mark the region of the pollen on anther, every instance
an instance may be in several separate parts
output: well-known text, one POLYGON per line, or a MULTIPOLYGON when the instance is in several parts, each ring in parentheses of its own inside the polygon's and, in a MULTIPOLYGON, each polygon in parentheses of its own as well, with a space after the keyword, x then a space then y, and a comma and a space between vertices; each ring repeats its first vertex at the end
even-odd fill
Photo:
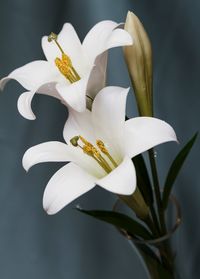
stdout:
POLYGON ((106 154, 107 152, 108 154, 108 151, 106 147, 105 146, 104 142, 101 140, 97 140, 96 143, 98 147, 101 151, 101 152, 106 154))
POLYGON ((59 70, 64 76, 68 76, 70 69, 67 64, 60 59, 61 58, 56 58, 55 61, 55 63, 59 70))
POLYGON ((93 152, 91 147, 87 145, 84 145, 82 149, 84 150, 82 151, 88 155, 93 156, 93 152))

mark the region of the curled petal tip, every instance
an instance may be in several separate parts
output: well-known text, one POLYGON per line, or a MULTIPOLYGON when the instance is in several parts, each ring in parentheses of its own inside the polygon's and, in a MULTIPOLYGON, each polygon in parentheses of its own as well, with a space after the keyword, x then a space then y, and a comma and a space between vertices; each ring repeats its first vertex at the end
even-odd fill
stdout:
POLYGON ((47 207, 44 207, 44 204, 43 207, 43 208, 47 215, 52 215, 47 207))
POLYGON ((54 215, 56 213, 58 213, 53 211, 52 210, 51 206, 45 204, 44 199, 43 201, 43 208, 47 215, 54 215))
POLYGON ((28 172, 31 166, 30 165, 28 162, 28 153, 27 152, 29 151, 26 151, 22 159, 22 165, 25 171, 28 172))
POLYGON ((9 78, 4 77, 6 78, 2 78, 0 81, 0 91, 3 91, 8 79, 9 78))
POLYGON ((35 93, 36 92, 23 92, 19 97, 17 102, 17 106, 18 110, 21 115, 22 116, 26 119, 31 120, 35 120, 36 118, 36 117, 32 110, 31 106, 31 102, 33 97, 35 93))
POLYGON ((24 165, 23 161, 22 164, 22 165, 24 169, 26 172, 27 174, 30 168, 24 165))

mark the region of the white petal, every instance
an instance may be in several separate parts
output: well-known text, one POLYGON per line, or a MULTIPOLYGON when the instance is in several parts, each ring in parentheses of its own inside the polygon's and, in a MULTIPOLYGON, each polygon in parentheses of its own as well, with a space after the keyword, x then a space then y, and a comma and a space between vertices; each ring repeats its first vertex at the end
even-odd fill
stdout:
MULTIPOLYGON (((106 77, 107 59, 108 53, 106 52, 103 53, 96 57, 94 68, 93 66, 88 82, 87 89, 87 95, 89 95, 93 100, 97 94, 101 89, 105 87, 106 81, 106 77)), ((90 99, 88 97, 87 100, 87 106, 90 110, 91 109, 92 103, 90 99)))
POLYGON ((126 154, 131 157, 133 157, 159 144, 170 141, 177 141, 176 135, 172 127, 167 123, 159 119, 150 117, 136 117, 125 122, 125 142, 126 154))
POLYGON ((125 89, 120 87, 106 87, 100 91, 97 95, 93 103, 92 110, 92 116, 96 134, 98 138, 104 141, 108 144, 109 152, 113 148, 115 149, 115 153, 121 153, 121 140, 123 133, 125 118, 126 100, 129 89, 125 89))
POLYGON ((109 49, 115 47, 122 46, 126 46, 134 44, 132 38, 128 32, 122 29, 118 28, 114 30, 113 31, 106 45, 105 44, 105 49, 109 49))
MULTIPOLYGON (((85 57, 84 57, 80 40, 79 39, 74 28, 73 27, 70 23, 65 23, 61 31, 58 36, 57 40, 58 42, 61 46, 64 51, 70 58, 74 67, 80 75, 84 75, 82 74, 85 73, 86 67, 85 57)), ((42 39, 42 47, 45 55, 48 61, 51 61, 53 64, 56 57, 61 57, 61 52, 55 42, 48 42, 48 38, 49 37, 45 36, 42 39)))
POLYGON ((64 138, 67 143, 70 143, 70 139, 74 137, 74 136, 78 136, 80 135, 92 143, 94 143, 95 140, 94 135, 92 124, 92 120, 91 113, 89 110, 85 110, 85 112, 80 113, 73 110, 74 109, 69 109, 69 115, 67 121, 66 121, 63 133, 64 138))
POLYGON ((82 45, 85 53, 86 53, 92 64, 98 55, 102 53, 106 50, 112 47, 118 46, 129 45, 132 41, 129 34, 124 30, 122 30, 119 32, 115 32, 115 28, 119 25, 115 22, 107 20, 98 23, 89 31, 84 40, 82 45))
POLYGON ((125 157, 122 163, 109 174, 103 178, 97 181, 96 184, 111 192, 118 194, 127 195, 131 195, 134 191, 136 187, 136 177, 135 168, 130 158, 126 157, 125 157))
POLYGON ((77 166, 72 163, 69 163, 56 172, 50 180, 47 185, 44 193, 43 200, 43 206, 45 210, 46 210, 48 214, 55 214, 72 201, 92 189, 95 185, 95 178, 89 175, 77 166))
POLYGON ((45 94, 46 95, 51 96, 60 100, 62 100, 61 96, 58 93, 56 89, 56 86, 57 82, 50 82, 46 84, 44 84, 37 89, 37 93, 41 94, 45 94))
POLYGON ((89 76, 88 75, 78 81, 73 83, 69 85, 66 85, 66 83, 58 83, 56 86, 57 91, 64 100, 70 107, 79 112, 83 112, 86 108, 86 92, 88 80, 89 76))
POLYGON ((28 171, 33 165, 44 162, 65 162, 70 161, 73 159, 69 151, 68 153, 68 146, 65 144, 57 141, 53 141, 51 142, 47 142, 39 144, 28 149, 25 153, 22 160, 22 163, 25 170, 28 171))
POLYGON ((39 163, 48 162, 67 162, 72 161, 78 165, 90 174, 98 178, 104 177, 105 173, 100 167, 95 160, 83 153, 79 148, 73 147, 57 141, 53 141, 51 142, 47 142, 39 144, 28 149, 25 153, 23 157, 22 163, 25 170, 27 171, 34 165, 39 163))
POLYGON ((51 64, 46 61, 33 61, 19 68, 18 68, 12 72, 5 78, 1 80, 0 85, 2 89, 7 81, 10 79, 14 79, 20 83, 24 88, 31 91, 35 91, 42 85, 46 83, 55 81, 56 82, 58 78, 57 74, 56 66, 55 69, 51 65, 51 64))
POLYGON ((25 92, 20 95, 18 99, 17 105, 19 113, 25 118, 29 120, 35 120, 36 118, 36 117, 32 110, 31 104, 33 97, 35 94, 36 93, 43 94, 54 97, 62 101, 62 99, 60 95, 58 93, 55 88, 55 82, 51 82, 53 83, 48 83, 43 85, 37 89, 37 92, 25 92))
POLYGON ((35 115, 32 110, 31 106, 31 102, 33 97, 35 93, 33 92, 23 92, 18 99, 17 106, 19 113, 25 118, 29 120, 34 120, 36 119, 35 115))

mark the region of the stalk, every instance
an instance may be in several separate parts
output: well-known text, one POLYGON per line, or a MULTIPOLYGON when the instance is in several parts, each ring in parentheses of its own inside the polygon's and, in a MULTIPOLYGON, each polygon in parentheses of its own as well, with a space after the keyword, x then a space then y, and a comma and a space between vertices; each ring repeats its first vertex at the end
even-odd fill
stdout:
POLYGON ((161 233, 164 234, 167 232, 166 227, 165 219, 164 215, 164 211, 163 209, 161 195, 159 182, 157 170, 156 164, 154 156, 154 152, 153 148, 151 149, 150 149, 148 153, 149 153, 149 157, 151 169, 153 181, 154 188, 156 201, 157 205, 157 207, 159 218, 161 229, 161 233))

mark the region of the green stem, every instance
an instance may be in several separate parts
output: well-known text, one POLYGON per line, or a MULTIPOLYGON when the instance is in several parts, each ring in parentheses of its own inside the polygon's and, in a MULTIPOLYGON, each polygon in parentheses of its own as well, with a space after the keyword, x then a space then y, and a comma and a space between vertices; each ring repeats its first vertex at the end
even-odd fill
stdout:
MULTIPOLYGON (((158 247, 160 254, 161 259, 163 264, 168 270, 172 275, 173 276, 175 271, 174 261, 174 257, 170 244, 170 243, 167 239, 167 241, 163 243, 160 247, 158 247)), ((173 278, 175 277, 171 277, 173 278)))
POLYGON ((149 157, 151 168, 152 175, 154 187, 155 195, 156 199, 157 207, 159 218, 161 229, 162 234, 165 234, 166 232, 166 227, 164 215, 164 209, 163 211, 161 196, 159 182, 158 176, 155 159, 154 154, 154 150, 152 149, 154 148, 150 149, 148 153, 149 153, 149 157))
MULTIPOLYGON (((150 148, 149 153, 149 157, 151 168, 152 175, 154 188, 155 195, 157 207, 159 218, 161 229, 161 234, 163 235, 167 233, 167 229, 165 221, 164 208, 163 210, 161 195, 159 182, 157 170, 156 163, 154 155, 154 150, 150 148)), ((173 261, 173 253, 172 253, 169 241, 166 241, 160 245, 159 249, 161 257, 161 259, 166 268, 173 274, 174 270, 173 261)), ((151 212, 156 215, 155 209, 151 212)))
POLYGON ((160 232, 160 227, 157 215, 153 204, 151 204, 150 207, 151 216, 154 223, 157 231, 159 236, 160 232))
POLYGON ((157 238, 159 236, 159 232, 155 226, 155 224, 152 220, 150 216, 150 215, 146 217, 147 218, 143 220, 150 230, 155 238, 157 238))

